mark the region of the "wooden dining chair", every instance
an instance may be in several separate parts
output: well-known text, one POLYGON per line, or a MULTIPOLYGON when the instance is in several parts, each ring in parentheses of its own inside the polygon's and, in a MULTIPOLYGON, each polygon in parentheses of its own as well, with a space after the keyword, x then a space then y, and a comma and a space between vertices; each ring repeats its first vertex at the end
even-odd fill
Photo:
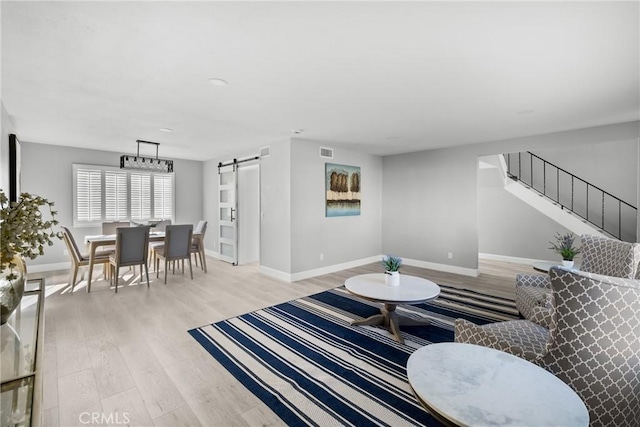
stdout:
POLYGON ((168 265, 169 261, 174 262, 173 271, 175 274, 175 262, 182 260, 182 272, 184 275, 184 260, 187 260, 189 267, 191 279, 193 278, 191 259, 191 248, 193 233, 193 226, 190 224, 172 225, 166 227, 165 234, 165 240, 164 245, 159 246, 154 249, 156 257, 155 267, 157 276, 159 278, 159 269, 160 259, 164 259, 164 282, 166 285, 168 265))
MULTIPOLYGON (((71 286, 72 293, 77 282, 77 274, 80 267, 89 265, 89 255, 81 252, 80 251, 70 230, 62 225, 63 239, 68 250, 72 265, 70 271, 69 283, 71 286)), ((95 254, 95 259, 94 263, 103 264, 105 278, 108 277, 109 256, 114 253, 111 251, 97 251, 95 254)))
POLYGON ((149 240, 149 226, 142 226, 138 227, 124 227, 116 229, 116 252, 109 257, 109 261, 111 268, 111 274, 115 281, 115 292, 117 293, 119 277, 119 268, 123 266, 140 266, 140 282, 142 282, 142 275, 143 267, 146 274, 147 284, 149 288, 149 280, 147 263, 149 240))

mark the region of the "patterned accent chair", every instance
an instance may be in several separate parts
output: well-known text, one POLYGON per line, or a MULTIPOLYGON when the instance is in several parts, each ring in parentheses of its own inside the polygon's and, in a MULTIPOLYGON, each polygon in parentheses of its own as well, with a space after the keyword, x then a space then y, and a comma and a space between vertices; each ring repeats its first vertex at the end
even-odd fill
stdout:
POLYGON ((552 289, 551 304, 552 310, 550 330, 528 320, 517 320, 477 326, 463 319, 455 320, 455 341, 485 346, 504 351, 526 359, 548 370, 573 388, 585 403, 589 411, 591 426, 640 427, 640 280, 618 278, 554 267, 550 271, 552 289))
MULTIPOLYGON (((582 264, 579 270, 596 274, 631 279, 635 278, 640 279, 640 243, 630 243, 604 237, 588 235, 581 235, 582 264)), ((548 275, 530 274, 519 274, 516 278, 516 305, 521 314, 525 319, 532 320, 536 319, 543 326, 548 327, 550 309, 548 303, 548 296, 551 291, 550 281, 548 275)))

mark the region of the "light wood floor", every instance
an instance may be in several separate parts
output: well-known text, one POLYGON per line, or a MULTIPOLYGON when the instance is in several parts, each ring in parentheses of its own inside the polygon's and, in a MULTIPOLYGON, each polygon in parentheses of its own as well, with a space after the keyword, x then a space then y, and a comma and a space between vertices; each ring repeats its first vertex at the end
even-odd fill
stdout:
MULTIPOLYGON (((381 270, 378 264, 374 264, 293 283, 287 283, 259 274, 257 265, 235 267, 211 258, 207 275, 194 265, 194 281, 179 274, 169 276, 166 286, 152 274, 150 288, 126 275, 127 284, 116 294, 101 277, 92 284, 92 293, 86 294, 84 281, 71 294, 66 272, 47 275, 47 297, 45 301, 45 319, 42 414, 44 426, 86 425, 91 416, 111 417, 111 424, 153 426, 259 426, 282 425, 280 419, 237 381, 188 335, 187 330, 268 306, 340 286, 348 276, 381 270)), ((481 262, 481 275, 475 278, 405 266, 401 272, 426 277, 438 283, 482 291, 496 295, 513 298, 515 277, 518 272, 532 272, 531 266, 493 262, 481 262)))

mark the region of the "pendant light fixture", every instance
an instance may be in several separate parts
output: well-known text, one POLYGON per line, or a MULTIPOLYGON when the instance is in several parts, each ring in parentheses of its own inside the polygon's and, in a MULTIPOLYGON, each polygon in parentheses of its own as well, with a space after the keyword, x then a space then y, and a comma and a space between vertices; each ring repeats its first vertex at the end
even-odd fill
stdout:
POLYGON ((120 159, 120 169, 133 169, 159 173, 173 173, 173 160, 162 159, 158 158, 158 148, 160 143, 141 140, 137 140, 137 155, 122 155, 120 159), (140 156, 140 143, 155 145, 156 147, 156 156, 155 158, 140 156))

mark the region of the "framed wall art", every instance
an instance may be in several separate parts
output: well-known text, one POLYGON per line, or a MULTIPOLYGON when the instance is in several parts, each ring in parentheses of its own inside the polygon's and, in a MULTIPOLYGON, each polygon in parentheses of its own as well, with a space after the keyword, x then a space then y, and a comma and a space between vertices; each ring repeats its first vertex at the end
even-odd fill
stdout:
POLYGON ((355 216, 360 215, 361 205, 361 167, 353 166, 325 163, 325 170, 326 195, 325 210, 326 217, 349 216, 355 216))
POLYGON ((17 201, 21 192, 21 184, 20 171, 21 165, 20 142, 15 134, 9 134, 9 201, 13 202, 17 201))

